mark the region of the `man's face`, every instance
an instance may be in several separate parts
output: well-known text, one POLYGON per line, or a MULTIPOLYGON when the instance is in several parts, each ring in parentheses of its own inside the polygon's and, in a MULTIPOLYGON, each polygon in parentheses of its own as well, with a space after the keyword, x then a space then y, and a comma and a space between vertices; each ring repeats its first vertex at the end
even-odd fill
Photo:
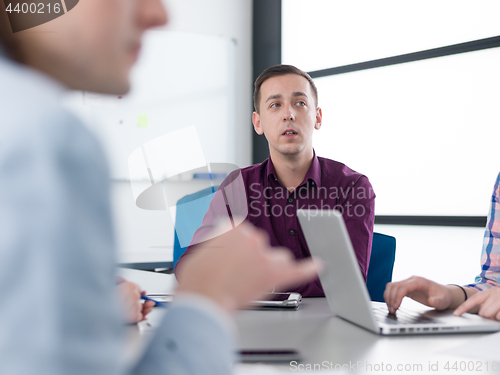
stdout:
POLYGON ((142 35, 149 28, 165 24, 168 18, 160 0, 82 0, 75 8, 62 17, 33 29, 18 33, 27 64, 53 76, 67 86, 74 89, 113 94, 124 94, 130 89, 129 72, 139 55, 142 35))
POLYGON ((295 156, 305 152, 312 152, 312 136, 314 129, 321 128, 322 116, 321 108, 317 108, 310 83, 305 78, 295 74, 271 77, 262 83, 260 91, 260 113, 253 112, 253 122, 255 130, 259 135, 264 134, 269 144, 271 157, 276 153, 286 156, 295 156))

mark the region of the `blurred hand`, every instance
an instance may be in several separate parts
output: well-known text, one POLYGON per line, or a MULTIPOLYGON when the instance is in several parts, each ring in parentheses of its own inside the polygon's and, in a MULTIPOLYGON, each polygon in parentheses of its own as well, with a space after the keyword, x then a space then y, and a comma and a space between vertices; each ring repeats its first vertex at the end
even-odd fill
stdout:
POLYGON ((457 286, 447 285, 446 286, 418 276, 413 276, 405 280, 388 283, 384 293, 384 297, 390 313, 394 314, 401 304, 402 300, 405 296, 409 297, 427 306, 442 310, 449 308, 452 304, 454 296, 452 288, 460 290, 463 298, 463 293, 457 286))
POLYGON ((477 313, 482 317, 491 319, 500 320, 500 287, 495 287, 493 288, 479 292, 470 297, 455 310, 454 315, 459 316, 466 312, 477 312, 473 310, 478 310, 477 313))
POLYGON ((267 235, 264 231, 255 228, 246 222, 221 235, 198 245, 197 249, 187 257, 177 276, 179 284, 178 293, 186 292, 199 294, 210 298, 230 313, 239 308, 243 307, 253 300, 257 299, 273 288, 279 290, 289 285, 307 281, 318 275, 319 262, 310 259, 297 262, 293 258, 289 250, 282 248, 270 248, 267 235))
POLYGON ((146 301, 143 303, 140 296, 145 293, 138 285, 119 276, 117 278, 118 283, 117 288, 119 297, 123 310, 123 315, 128 323, 136 323, 145 320, 147 314, 151 312, 152 308, 155 304, 153 301, 146 301))

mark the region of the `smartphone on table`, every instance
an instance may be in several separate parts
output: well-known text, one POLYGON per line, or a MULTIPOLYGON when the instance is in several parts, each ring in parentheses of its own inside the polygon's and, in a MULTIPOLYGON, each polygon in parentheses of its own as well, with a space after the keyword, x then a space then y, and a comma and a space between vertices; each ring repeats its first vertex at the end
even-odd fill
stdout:
POLYGON ((301 294, 297 293, 267 293, 261 300, 253 301, 251 305, 254 307, 273 308, 280 308, 295 309, 299 307, 301 303, 302 299, 301 294))

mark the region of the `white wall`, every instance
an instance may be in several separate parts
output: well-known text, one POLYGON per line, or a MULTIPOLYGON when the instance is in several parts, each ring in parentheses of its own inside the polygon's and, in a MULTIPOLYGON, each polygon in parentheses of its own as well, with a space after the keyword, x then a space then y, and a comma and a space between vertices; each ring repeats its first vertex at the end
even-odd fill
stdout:
MULTIPOLYGON (((236 43, 235 86, 236 97, 235 104, 235 119, 233 138, 236 164, 241 167, 251 164, 251 136, 253 129, 251 122, 252 98, 253 83, 252 78, 252 0, 163 0, 169 12, 169 23, 166 27, 167 30, 217 36, 234 39, 236 43)), ((112 181, 112 195, 120 261, 146 261, 171 260, 172 250, 174 234, 174 223, 168 211, 146 211, 136 207, 129 182, 112 181)), ((200 56, 200 64, 203 64, 203 56, 200 56)), ((179 183, 179 188, 183 188, 179 183)))

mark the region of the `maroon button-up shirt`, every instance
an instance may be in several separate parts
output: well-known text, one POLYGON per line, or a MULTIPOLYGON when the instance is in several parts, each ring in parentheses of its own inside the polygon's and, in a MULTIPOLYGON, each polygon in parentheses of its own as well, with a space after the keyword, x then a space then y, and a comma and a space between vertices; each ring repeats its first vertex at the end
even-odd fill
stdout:
MULTIPOLYGON (((201 242, 210 238, 209 234, 217 222, 224 221, 238 225, 241 221, 246 220, 267 232, 272 246, 283 246, 289 248, 297 260, 310 257, 310 253, 297 217, 297 209, 336 209, 343 213, 343 217, 354 248, 362 275, 366 281, 371 249, 374 219, 374 203, 375 195, 367 177, 354 171, 341 163, 314 155, 313 161, 302 183, 291 193, 278 181, 274 167, 270 158, 262 163, 232 172, 223 182, 214 196, 200 228, 195 232, 192 242, 176 266, 176 270, 188 254, 201 242)), ((288 292, 298 292, 305 296, 325 296, 318 278, 308 283, 289 288, 288 292)))

